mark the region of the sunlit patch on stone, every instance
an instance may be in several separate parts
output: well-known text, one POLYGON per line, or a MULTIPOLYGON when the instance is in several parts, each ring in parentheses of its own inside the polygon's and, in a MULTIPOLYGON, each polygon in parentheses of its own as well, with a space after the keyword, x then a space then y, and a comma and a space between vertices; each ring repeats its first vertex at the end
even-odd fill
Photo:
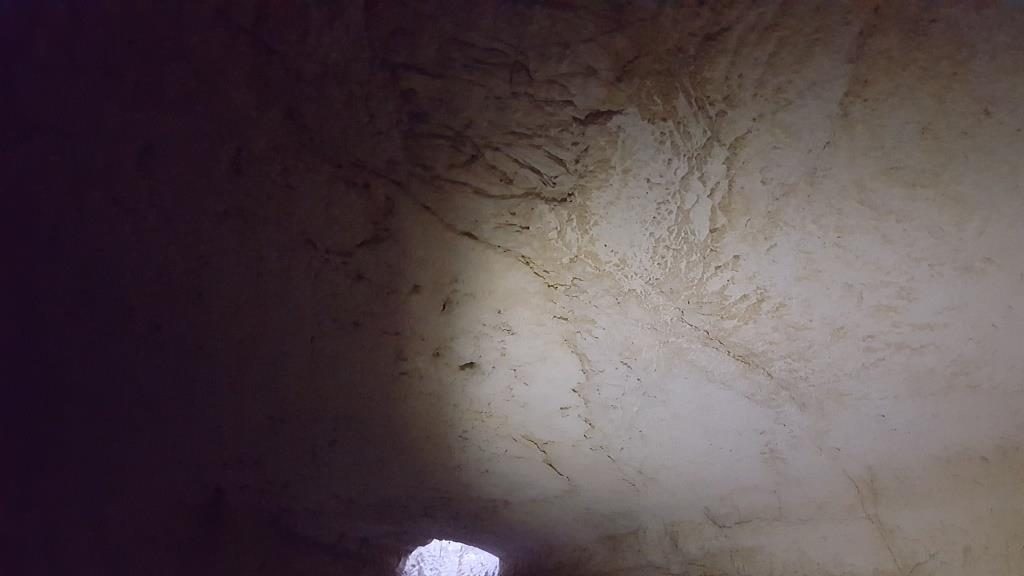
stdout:
POLYGON ((434 540, 428 544, 420 547, 410 554, 402 569, 401 576, 497 576, 499 572, 499 558, 485 551, 462 543, 444 540, 434 540))

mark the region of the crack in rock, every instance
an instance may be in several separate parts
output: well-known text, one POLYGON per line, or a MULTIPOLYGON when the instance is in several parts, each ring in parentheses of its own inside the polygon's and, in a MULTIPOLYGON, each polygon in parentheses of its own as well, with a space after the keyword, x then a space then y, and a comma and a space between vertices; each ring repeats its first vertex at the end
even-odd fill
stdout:
POLYGON ((523 438, 524 439, 535 447, 541 455, 543 463, 547 466, 559 476, 566 480, 567 482, 571 482, 570 478, 559 470, 554 464, 550 455, 546 449, 538 442, 528 436, 524 435, 523 438))
MULTIPOLYGON (((854 487, 858 497, 858 501, 865 518, 874 527, 880 538, 899 574, 909 576, 910 572, 905 571, 901 565, 894 550, 889 532, 882 522, 877 510, 877 502, 873 502, 874 512, 869 512, 864 493, 858 482, 844 468, 843 472, 854 487)), ((877 500, 877 493, 875 489, 873 481, 869 475, 868 487, 873 497, 872 500, 877 500)))

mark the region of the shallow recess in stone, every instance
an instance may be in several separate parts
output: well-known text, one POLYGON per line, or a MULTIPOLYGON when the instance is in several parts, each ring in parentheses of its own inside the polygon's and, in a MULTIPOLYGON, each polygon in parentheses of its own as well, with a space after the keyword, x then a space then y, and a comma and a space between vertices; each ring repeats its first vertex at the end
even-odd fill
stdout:
POLYGON ((399 576, 495 576, 499 574, 500 563, 499 558, 485 551, 466 544, 452 541, 436 539, 427 544, 416 549, 407 557, 399 576))

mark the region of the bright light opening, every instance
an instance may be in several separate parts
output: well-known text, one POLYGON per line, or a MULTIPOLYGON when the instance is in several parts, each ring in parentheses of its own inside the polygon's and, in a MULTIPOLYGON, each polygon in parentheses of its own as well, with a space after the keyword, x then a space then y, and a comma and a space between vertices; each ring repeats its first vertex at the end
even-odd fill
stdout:
POLYGON ((411 553, 406 561, 401 576, 497 576, 499 571, 499 558, 478 548, 457 542, 442 540, 434 540, 428 544, 420 547, 411 553))

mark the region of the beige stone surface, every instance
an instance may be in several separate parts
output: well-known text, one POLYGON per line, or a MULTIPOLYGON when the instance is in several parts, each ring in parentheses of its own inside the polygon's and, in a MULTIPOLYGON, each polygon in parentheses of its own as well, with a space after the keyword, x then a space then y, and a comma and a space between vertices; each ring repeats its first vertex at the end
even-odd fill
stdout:
MULTIPOLYGON (((136 173, 137 128, 111 129, 124 150, 108 167, 125 187, 130 219, 110 216, 106 193, 83 202, 124 225, 107 233, 123 250, 125 293, 141 311, 127 325, 159 321, 178 333, 147 336, 132 364, 159 389, 137 406, 188 406, 197 419, 182 432, 177 410, 154 408, 151 437, 172 445, 186 465, 167 483, 182 502, 217 484, 231 509, 267 516, 285 533, 318 545, 356 537, 406 548, 437 538, 456 539, 493 551, 522 573, 645 575, 1018 576, 1024 569, 1024 11, 1013 3, 843 2, 482 2, 308 4, 288 17, 261 3, 187 9, 177 25, 197 31, 182 58, 199 64, 152 73, 161 79, 180 72, 179 95, 138 105, 160 150, 151 176, 136 173), (165 345, 188 354, 183 376, 159 367, 165 345), (182 120, 185 109, 212 125, 202 147, 182 120), (149 277, 166 278, 166 288, 137 289, 149 277), (182 102, 210 102, 200 111, 182 102)), ((72 229, 90 220, 71 214, 72 229)))

